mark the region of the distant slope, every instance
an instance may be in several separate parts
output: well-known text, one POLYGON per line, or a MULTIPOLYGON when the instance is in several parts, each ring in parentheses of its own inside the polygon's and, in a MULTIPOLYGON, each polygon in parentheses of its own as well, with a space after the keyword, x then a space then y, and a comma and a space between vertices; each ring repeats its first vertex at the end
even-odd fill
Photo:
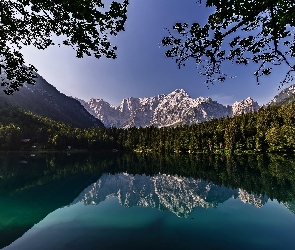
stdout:
POLYGON ((285 89, 284 89, 270 101, 267 105, 277 105, 279 106, 290 103, 294 101, 295 101, 295 84, 294 84, 289 87, 285 89))
POLYGON ((2 91, 0 91, 0 97, 9 102, 21 108, 36 114, 47 117, 52 119, 72 126, 79 127, 103 127, 102 122, 98 119, 89 114, 81 104, 76 100, 61 93, 44 79, 40 76, 39 74, 35 85, 24 84, 24 87, 20 88, 20 91, 16 92, 12 95, 8 96, 2 91))
MULTIPOLYGON (((1 139, 6 136, 5 130, 1 132, 1 128, 12 125, 16 128, 20 128, 22 138, 32 138, 40 135, 40 131, 52 131, 49 133, 43 133, 43 138, 47 143, 50 133, 56 134, 60 130, 64 129, 73 128, 60 122, 54 120, 50 118, 34 114, 33 113, 20 108, 14 104, 5 100, 1 95, 0 97, 0 150, 1 148, 1 139)), ((74 126, 73 129, 77 129, 74 126)))

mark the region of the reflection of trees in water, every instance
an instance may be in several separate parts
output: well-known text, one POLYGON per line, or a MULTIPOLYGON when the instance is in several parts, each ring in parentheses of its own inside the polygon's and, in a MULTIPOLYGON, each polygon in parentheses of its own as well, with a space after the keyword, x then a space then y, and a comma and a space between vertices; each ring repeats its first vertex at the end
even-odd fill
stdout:
POLYGON ((204 154, 192 155, 162 155, 158 154, 154 155, 134 154, 101 153, 93 152, 91 153, 74 153, 68 156, 64 153, 38 155, 34 157, 23 155, 0 155, 0 173, 1 177, 0 192, 10 192, 20 191, 26 188, 31 188, 74 175, 100 175, 104 173, 112 173, 110 174, 125 172, 129 174, 145 174, 151 176, 161 173, 203 180, 234 189, 240 188, 251 194, 257 194, 266 195, 270 198, 280 201, 290 201, 295 200, 295 158, 287 155, 208 155, 204 154), (18 162, 25 159, 28 163, 24 165, 18 162))
POLYGON ((125 156, 125 161, 122 167, 122 171, 126 165, 129 171, 128 173, 144 173, 150 175, 161 173, 190 177, 210 181, 216 185, 223 185, 227 187, 245 189, 248 193, 265 194, 272 199, 276 199, 280 201, 295 200, 295 157, 284 155, 276 155, 272 154, 266 155, 209 155, 201 154, 199 155, 156 155, 152 156, 142 155, 129 157, 125 156))

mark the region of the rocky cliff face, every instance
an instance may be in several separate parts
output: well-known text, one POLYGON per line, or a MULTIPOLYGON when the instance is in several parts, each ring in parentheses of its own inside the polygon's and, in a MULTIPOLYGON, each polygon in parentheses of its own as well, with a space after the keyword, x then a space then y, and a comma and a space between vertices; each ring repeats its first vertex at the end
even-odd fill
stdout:
POLYGON ((218 186, 210 182, 183 177, 160 174, 154 176, 138 175, 131 175, 126 173, 114 174, 116 175, 103 174, 99 180, 88 187, 76 198, 72 204, 79 202, 89 205, 95 205, 111 197, 117 197, 119 202, 123 206, 130 207, 134 206, 149 207, 155 208, 163 211, 168 210, 180 217, 188 218, 195 207, 204 207, 202 208, 216 207, 220 204, 231 198, 240 198, 244 203, 248 203, 259 208, 263 206, 267 201, 268 197, 264 195, 251 194, 244 190, 227 188, 223 186, 218 186))
POLYGON ((154 97, 144 98, 135 98, 131 97, 123 100, 119 106, 113 106, 101 99, 91 99, 87 102, 79 100, 84 107, 93 115, 102 121, 106 127, 116 127, 120 128, 141 127, 151 126, 160 127, 187 124, 192 124, 210 120, 214 118, 224 117, 258 110, 259 105, 254 101, 250 97, 240 102, 236 102, 233 106, 225 106, 209 98, 200 97, 195 99, 191 98, 183 89, 178 89, 167 95, 159 95, 154 97))

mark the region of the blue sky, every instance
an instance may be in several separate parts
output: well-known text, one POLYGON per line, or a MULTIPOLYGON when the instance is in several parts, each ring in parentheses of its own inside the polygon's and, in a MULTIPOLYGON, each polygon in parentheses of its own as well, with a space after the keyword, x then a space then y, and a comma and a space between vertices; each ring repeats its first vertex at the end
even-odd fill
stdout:
POLYGON ((165 48, 159 47, 159 43, 168 33, 163 28, 171 28, 177 22, 185 22, 190 23, 197 21, 204 24, 211 10, 197 4, 195 0, 131 0, 128 9, 125 31, 120 33, 117 37, 112 37, 110 42, 118 47, 117 60, 91 57, 76 58, 76 53, 72 48, 65 46, 60 47, 52 46, 43 51, 30 46, 22 49, 26 64, 32 64, 39 69, 38 73, 61 92, 67 95, 79 98, 87 101, 91 98, 101 98, 114 105, 118 105, 124 97, 146 97, 169 93, 178 88, 186 90, 191 97, 196 98, 200 96, 209 97, 223 104, 231 104, 246 98, 250 96, 260 104, 264 104, 271 100, 278 92, 279 83, 283 76, 279 74, 280 70, 276 70, 268 77, 264 77, 261 85, 257 86, 253 73, 256 65, 243 66, 228 64, 225 68, 226 72, 237 77, 233 79, 229 79, 222 83, 217 83, 207 88, 203 78, 199 76, 193 63, 179 70, 174 60, 164 57, 165 48))

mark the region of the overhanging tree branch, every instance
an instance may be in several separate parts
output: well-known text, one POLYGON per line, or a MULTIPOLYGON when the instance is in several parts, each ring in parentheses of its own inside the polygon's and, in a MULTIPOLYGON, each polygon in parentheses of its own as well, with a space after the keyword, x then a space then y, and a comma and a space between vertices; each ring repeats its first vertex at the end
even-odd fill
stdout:
POLYGON ((116 36, 119 32, 124 30, 124 25, 127 19, 127 12, 128 0, 121 0, 121 2, 113 1, 107 11, 103 9, 104 7, 102 0, 84 0, 86 1, 74 0, 53 1, 51 0, 22 0, 18 1, 10 0, 0 0, 1 23, 0 24, 0 54, 2 61, 2 65, 0 65, 0 82, 3 87, 6 94, 12 94, 16 91, 25 83, 34 84, 37 70, 33 65, 25 66, 23 56, 19 51, 23 46, 32 45, 40 49, 45 49, 54 44, 51 38, 52 34, 68 36, 63 42, 64 45, 73 47, 76 51, 76 56, 81 59, 85 54, 91 56, 93 53, 97 59, 103 56, 115 59, 117 47, 110 44, 109 40, 109 36, 116 36))
POLYGON ((294 30, 295 22, 294 14, 291 10, 295 9, 295 2, 290 0, 283 1, 275 0, 256 1, 236 0, 219 1, 217 0, 207 0, 206 6, 215 6, 217 11, 208 17, 208 23, 202 27, 197 23, 193 23, 189 29, 187 23, 176 23, 173 28, 179 35, 178 37, 169 32, 169 36, 164 38, 161 43, 163 46, 167 46, 171 48, 165 52, 167 57, 175 58, 179 68, 185 66, 185 62, 191 58, 195 60, 197 67, 201 76, 207 76, 206 84, 211 83, 220 79, 223 81, 228 76, 222 72, 221 66, 224 61, 230 60, 238 64, 249 64, 249 62, 260 63, 259 72, 256 76, 257 85, 259 82, 259 77, 263 75, 269 75, 271 72, 271 68, 265 68, 267 63, 274 65, 280 65, 283 60, 287 66, 294 70, 294 65, 291 59, 295 58, 295 43, 291 36, 290 27, 294 30), (225 39, 235 35, 228 45, 224 44, 225 39), (233 28, 225 29, 233 24, 233 28), (281 43, 285 43, 283 47, 281 43))

